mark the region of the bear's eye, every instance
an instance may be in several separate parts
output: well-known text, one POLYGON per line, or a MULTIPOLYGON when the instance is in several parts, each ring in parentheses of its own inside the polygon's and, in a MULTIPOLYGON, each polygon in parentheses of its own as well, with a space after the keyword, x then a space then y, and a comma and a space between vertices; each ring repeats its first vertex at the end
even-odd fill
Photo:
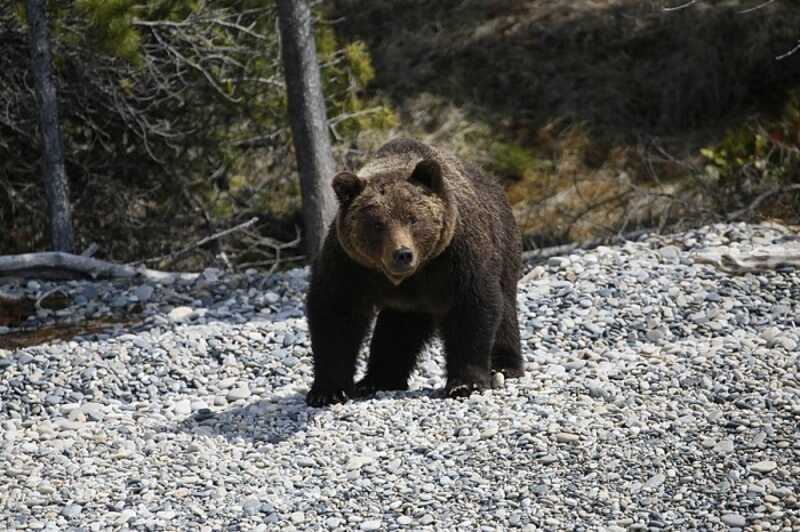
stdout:
POLYGON ((376 231, 380 231, 384 229, 385 225, 385 223, 381 220, 374 220, 373 223, 373 227, 376 231))
POLYGON ((414 225, 418 222, 417 221, 416 217, 412 215, 409 219, 409 223, 410 225, 414 225))

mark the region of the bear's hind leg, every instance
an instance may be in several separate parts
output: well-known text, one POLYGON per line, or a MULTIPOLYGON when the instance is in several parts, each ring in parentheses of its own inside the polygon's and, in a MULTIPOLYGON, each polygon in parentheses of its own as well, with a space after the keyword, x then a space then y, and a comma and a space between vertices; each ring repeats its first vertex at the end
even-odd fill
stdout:
POLYGON ((406 390, 408 386, 408 378, 416 363, 417 357, 424 345, 432 336, 434 332, 433 318, 425 314, 401 312, 390 309, 385 309, 378 315, 371 343, 366 376, 355 385, 356 395, 365 396, 380 390, 406 390))
POLYGON ((506 294, 504 298, 503 315, 496 334, 492 354, 492 370, 501 373, 507 378, 518 378, 524 374, 523 361, 521 354, 520 336, 517 315, 516 300, 515 295, 506 294))

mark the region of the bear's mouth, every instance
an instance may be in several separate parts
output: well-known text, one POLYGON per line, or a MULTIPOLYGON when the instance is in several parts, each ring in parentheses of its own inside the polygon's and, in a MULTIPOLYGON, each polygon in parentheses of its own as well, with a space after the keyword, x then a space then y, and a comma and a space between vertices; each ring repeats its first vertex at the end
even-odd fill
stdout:
POLYGON ((383 272, 387 278, 393 285, 397 286, 400 284, 408 277, 412 274, 414 270, 410 269, 406 271, 400 272, 393 272, 388 268, 384 266, 383 268, 383 272))

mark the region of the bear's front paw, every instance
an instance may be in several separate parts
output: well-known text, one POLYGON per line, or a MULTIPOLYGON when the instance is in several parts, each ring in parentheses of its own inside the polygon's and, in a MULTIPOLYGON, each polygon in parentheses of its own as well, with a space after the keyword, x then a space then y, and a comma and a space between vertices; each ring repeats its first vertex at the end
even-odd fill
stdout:
POLYGON ((354 389, 354 396, 359 397, 364 397, 369 396, 379 391, 403 391, 408 390, 408 383, 392 383, 380 382, 367 376, 356 383, 354 389))
POLYGON ((313 407, 322 407, 334 404, 339 404, 347 402, 349 398, 345 390, 323 390, 312 387, 306 397, 306 404, 313 407))
POLYGON ((456 381, 448 382, 445 388, 445 397, 450 398, 469 397, 472 393, 482 391, 488 388, 487 383, 479 382, 466 382, 458 380, 456 381))

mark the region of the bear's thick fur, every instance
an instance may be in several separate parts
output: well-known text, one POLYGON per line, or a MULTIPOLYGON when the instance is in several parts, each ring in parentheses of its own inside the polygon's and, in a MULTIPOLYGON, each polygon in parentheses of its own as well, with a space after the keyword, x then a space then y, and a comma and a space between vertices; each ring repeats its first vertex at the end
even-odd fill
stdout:
POLYGON ((307 312, 314 362, 314 382, 307 396, 308 405, 324 406, 378 390, 405 390, 420 351, 436 332, 442 336, 446 357, 447 381, 445 392, 449 396, 465 396, 490 385, 492 369, 514 378, 523 374, 515 294, 521 266, 521 237, 501 185, 475 167, 430 146, 412 140, 398 139, 383 146, 357 174, 342 172, 332 182, 341 207, 313 268, 307 300, 307 312), (357 355, 376 315, 366 376, 354 386, 357 355))

